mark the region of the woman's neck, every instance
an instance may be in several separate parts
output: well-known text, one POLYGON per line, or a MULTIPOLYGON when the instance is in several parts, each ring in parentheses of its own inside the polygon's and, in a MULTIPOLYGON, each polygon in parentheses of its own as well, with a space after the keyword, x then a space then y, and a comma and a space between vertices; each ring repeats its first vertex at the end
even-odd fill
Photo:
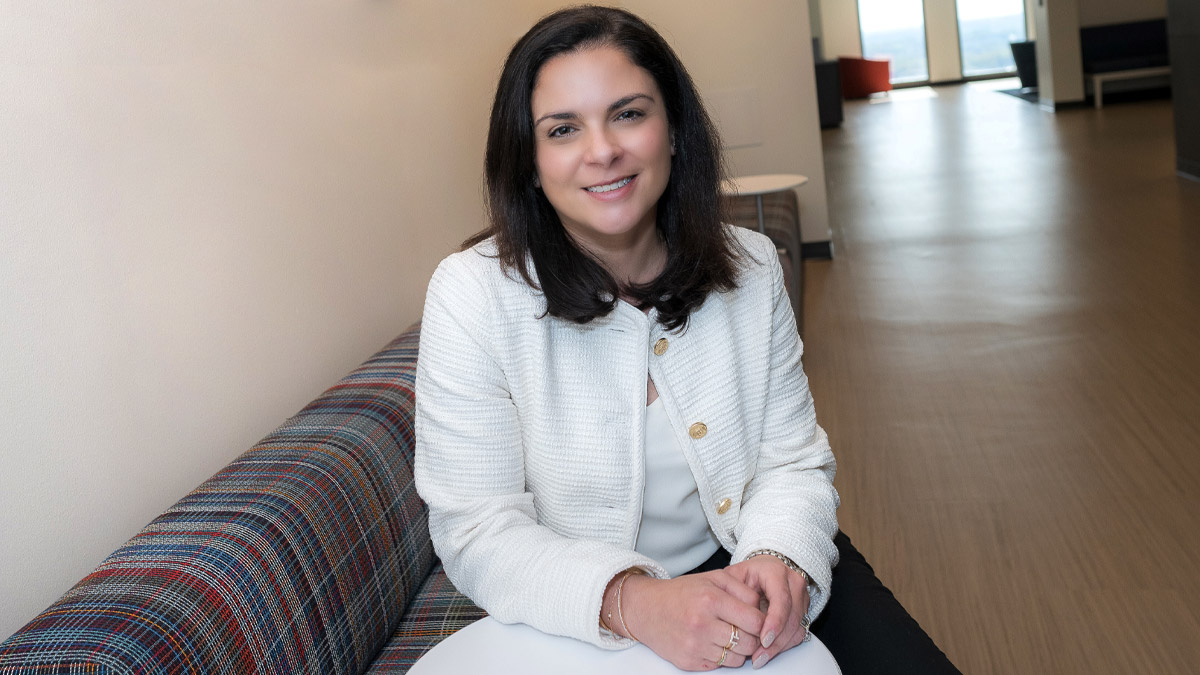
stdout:
POLYGON ((666 244, 655 226, 619 240, 595 241, 577 241, 596 257, 613 276, 622 287, 649 283, 659 276, 666 264, 667 254, 666 244))
POLYGON ((650 241, 639 247, 617 251, 601 259, 621 286, 642 285, 650 283, 660 275, 666 263, 667 255, 665 243, 655 230, 650 241))

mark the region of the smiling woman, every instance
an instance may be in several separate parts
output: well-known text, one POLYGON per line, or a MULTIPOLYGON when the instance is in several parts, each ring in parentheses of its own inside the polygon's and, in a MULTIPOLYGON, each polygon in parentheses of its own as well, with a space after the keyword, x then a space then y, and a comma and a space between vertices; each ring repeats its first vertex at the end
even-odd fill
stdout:
MULTIPOLYGON (((801 362, 802 349, 774 245, 760 233, 722 225, 720 214, 721 157, 716 133, 682 64, 658 33, 637 17, 619 9, 585 6, 555 12, 535 25, 513 48, 502 71, 492 111, 485 162, 491 225, 442 262, 428 284, 416 381, 416 484, 429 509, 430 536, 454 586, 495 618, 616 650, 640 641, 672 664, 692 671, 763 663, 808 639, 809 627, 829 602, 838 556, 834 457, 816 416, 801 362)), ((879 643, 879 631, 842 630, 879 643)))
POLYGON ((586 6, 556 12, 540 21, 515 45, 503 68, 493 107, 485 161, 491 225, 440 265, 428 288, 418 365, 416 482, 430 509, 430 535, 454 585, 496 618, 615 649, 640 641, 679 667, 698 670, 765 662, 803 641, 829 596, 832 564, 837 560, 833 455, 817 423, 800 362, 801 346, 773 244, 761 234, 721 224, 721 145, 688 73, 660 34, 624 10, 586 6))
POLYGON ((532 96, 532 111, 535 121, 537 181, 574 242, 602 261, 623 288, 650 283, 661 271, 666 259, 666 244, 656 231, 656 205, 665 189, 671 173, 670 128, 658 88, 649 73, 633 64, 624 53, 612 47, 602 46, 559 55, 548 61, 539 73, 532 96))
POLYGON ((633 14, 605 8, 586 7, 552 14, 538 23, 515 44, 503 69, 491 113, 485 166, 491 226, 465 242, 467 247, 492 239, 502 264, 545 294, 548 315, 584 324, 611 312, 621 297, 640 308, 654 307, 665 327, 677 329, 712 290, 730 290, 735 284, 740 245, 722 225, 722 206, 719 189, 724 167, 717 134, 686 69, 660 35, 633 14), (636 213, 629 227, 642 233, 639 245, 629 248, 611 237, 588 236, 577 224, 592 223, 601 204, 608 204, 607 214, 636 213), (660 243, 646 236, 645 222, 654 220, 660 243))

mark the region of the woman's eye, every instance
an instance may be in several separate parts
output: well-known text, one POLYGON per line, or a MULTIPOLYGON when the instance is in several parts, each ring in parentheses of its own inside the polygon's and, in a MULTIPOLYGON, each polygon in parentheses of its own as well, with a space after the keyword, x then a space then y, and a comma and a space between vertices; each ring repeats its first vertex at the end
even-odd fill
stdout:
POLYGON ((575 130, 569 126, 564 125, 562 126, 555 127, 548 132, 548 137, 553 138, 558 138, 563 137, 575 130))
POLYGON ((625 110, 618 114, 617 119, 620 120, 627 120, 636 119, 642 117, 643 113, 638 110, 629 109, 631 110, 625 110))

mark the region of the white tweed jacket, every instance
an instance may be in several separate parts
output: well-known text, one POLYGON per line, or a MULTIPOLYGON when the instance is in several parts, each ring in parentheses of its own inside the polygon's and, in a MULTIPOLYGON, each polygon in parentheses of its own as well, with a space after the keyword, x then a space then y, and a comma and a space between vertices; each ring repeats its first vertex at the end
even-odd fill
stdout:
POLYGON ((444 259, 433 275, 426 297, 416 378, 416 485, 428 506, 432 542, 454 586, 500 621, 525 623, 548 633, 569 636, 611 649, 632 644, 597 627, 603 591, 615 573, 635 565, 666 578, 661 565, 633 550, 641 517, 644 477, 643 432, 647 371, 655 383, 695 478, 708 523, 737 563, 759 547, 781 551, 809 573, 816 586, 808 618, 815 618, 826 603, 837 553, 833 543, 839 498, 833 486, 835 463, 825 432, 818 426, 801 360, 802 349, 774 246, 765 236, 740 228, 732 228, 754 260, 746 260, 736 290, 710 295, 682 331, 666 332, 654 316, 621 301, 612 313, 583 326, 544 315, 545 299, 516 275, 503 272, 490 240, 444 259))

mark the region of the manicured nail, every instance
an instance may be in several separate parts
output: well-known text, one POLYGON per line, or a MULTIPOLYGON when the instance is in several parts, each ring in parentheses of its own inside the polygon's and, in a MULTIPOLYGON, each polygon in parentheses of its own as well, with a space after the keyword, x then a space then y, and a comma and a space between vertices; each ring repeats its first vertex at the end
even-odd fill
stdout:
POLYGON ((761 644, 763 648, 769 648, 773 642, 775 638, 775 632, 770 630, 764 638, 761 644))
POLYGON ((763 653, 758 656, 753 662, 753 669, 759 669, 765 665, 769 659, 769 655, 767 653, 763 653))

